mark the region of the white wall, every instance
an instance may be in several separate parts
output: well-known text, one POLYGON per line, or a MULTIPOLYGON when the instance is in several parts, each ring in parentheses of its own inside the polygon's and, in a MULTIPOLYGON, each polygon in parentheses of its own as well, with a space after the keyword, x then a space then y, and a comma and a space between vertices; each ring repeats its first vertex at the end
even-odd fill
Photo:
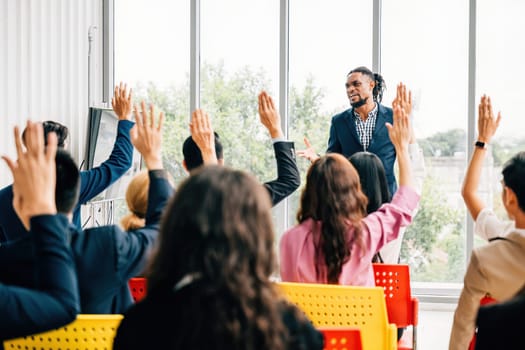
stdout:
MULTIPOLYGON (((70 151, 79 163, 83 158, 86 134, 88 103, 88 33, 90 26, 97 26, 92 44, 91 83, 92 101, 99 102, 101 93, 102 0, 0 0, 0 119, 2 127, 0 131, 0 154, 15 156, 13 136, 13 125, 23 126, 26 120, 55 120, 68 126, 70 130, 70 151)), ((12 182, 7 166, 0 164, 0 187, 12 182)))

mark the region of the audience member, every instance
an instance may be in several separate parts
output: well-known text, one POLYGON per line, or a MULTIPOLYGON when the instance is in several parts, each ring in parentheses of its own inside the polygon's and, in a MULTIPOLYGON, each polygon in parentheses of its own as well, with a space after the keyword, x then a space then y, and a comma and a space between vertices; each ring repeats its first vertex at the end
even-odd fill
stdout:
MULTIPOLYGON (((261 122, 269 132, 272 139, 275 157, 277 162, 277 179, 264 183, 271 197, 272 205, 276 205, 285 198, 295 191, 300 186, 300 176, 295 157, 294 143, 286 140, 282 130, 280 116, 275 106, 273 99, 263 90, 258 97, 258 110, 261 122)), ((185 140, 183 148, 184 160, 185 167, 190 172, 204 163, 209 164, 223 164, 223 148, 219 138, 218 134, 213 132, 208 114, 204 111, 198 109, 192 113, 192 121, 190 128, 192 135, 185 140)))
MULTIPOLYGON (((3 341, 49 330, 72 322, 79 311, 79 306, 77 282, 72 255, 66 239, 67 218, 57 213, 54 197, 56 179, 55 162, 55 154, 57 147, 57 136, 53 133, 48 135, 48 146, 44 151, 44 136, 41 124, 28 122, 26 129, 26 145, 27 151, 23 151, 18 128, 14 132, 17 155, 17 161, 3 156, 13 175, 13 207, 20 220, 26 224, 29 230, 29 235, 35 238, 35 258, 37 262, 35 270, 35 287, 31 289, 10 285, 0 278, 0 349, 3 349, 3 341)), ((0 252, 1 257, 7 247, 1 245, 0 252)))
POLYGON ((507 350, 522 350, 524 346, 523 333, 523 325, 521 322, 525 313, 525 294, 522 293, 505 302, 481 306, 478 312, 476 320, 477 330, 476 346, 474 350, 492 350, 504 347, 507 350))
POLYGON ((373 213, 366 215, 367 199, 361 189, 358 173, 349 161, 344 156, 334 153, 330 153, 314 161, 308 170, 306 185, 302 193, 297 217, 299 224, 284 233, 280 243, 280 261, 281 277, 284 281, 297 282, 325 283, 349 285, 374 286, 373 270, 371 265, 372 257, 388 242, 396 238, 400 227, 408 225, 411 221, 413 212, 419 201, 419 196, 415 190, 408 152, 408 145, 410 138, 410 122, 405 110, 398 106, 394 106, 394 124, 387 123, 389 134, 398 156, 400 180, 400 188, 394 196, 391 203, 386 203, 373 213))
MULTIPOLYGON (((121 84, 116 86, 112 103, 113 108, 119 119, 116 138, 113 150, 109 158, 99 166, 89 170, 80 172, 80 193, 78 202, 73 211, 73 224, 80 229, 81 223, 80 206, 93 198, 112 184, 128 171, 132 164, 132 157, 133 147, 129 138, 129 131, 133 125, 131 121, 131 90, 128 91, 126 85, 121 84)), ((9 241, 20 239, 27 235, 22 224, 15 214, 11 203, 13 196, 11 185, 0 190, 0 210, 3 214, 0 218, 0 242, 4 244, 9 241)), ((44 135, 50 132, 57 132, 59 148, 66 148, 69 134, 68 128, 54 121, 44 121, 44 135)))
POLYGON ((149 176, 148 171, 142 170, 133 177, 131 181, 130 181, 126 190, 125 199, 129 213, 124 216, 121 220, 121 227, 126 231, 133 230, 144 227, 147 210, 149 183, 149 176))
MULTIPOLYGON (((351 108, 344 111, 332 117, 328 144, 327 153, 334 152, 349 157, 353 154, 360 151, 366 151, 376 154, 382 161, 385 169, 390 193, 395 193, 397 186, 394 171, 394 165, 396 158, 395 148, 390 139, 384 123, 393 123, 392 109, 381 104, 383 93, 386 87, 383 77, 377 73, 373 73, 370 69, 361 66, 350 71, 347 76, 346 91, 350 102, 351 108)), ((298 151, 298 156, 304 156, 304 151, 298 151)))
POLYGON ((152 259, 148 275, 148 295, 129 309, 118 329, 114 344, 114 350, 124 349, 128 350, 149 348, 198 349, 323 349, 323 337, 298 309, 286 303, 269 277, 276 265, 276 260, 273 251, 273 225, 271 217, 271 204, 266 190, 251 175, 222 166, 209 165, 195 170, 180 186, 175 196, 168 206, 161 225, 158 249, 152 259), (167 315, 169 322, 158 315, 167 315))
POLYGON ((501 117, 500 113, 494 118, 490 97, 483 95, 479 104, 478 127, 478 138, 475 145, 472 157, 468 166, 463 184, 462 193, 466 206, 475 222, 475 230, 488 236, 492 233, 499 232, 496 236, 504 237, 488 244, 473 250, 471 256, 464 279, 464 283, 455 313, 452 328, 449 349, 467 349, 474 333, 476 316, 480 305, 481 298, 487 295, 501 302, 508 300, 516 295, 523 287, 525 279, 525 218, 525 186, 523 182, 525 175, 525 152, 521 152, 515 155, 503 165, 502 180, 503 189, 502 198, 503 205, 510 219, 514 221, 514 225, 507 225, 498 219, 493 212, 486 205, 478 193, 479 183, 483 162, 487 152, 487 148, 498 127, 501 117))
MULTIPOLYGON (((144 103, 142 103, 141 112, 136 111, 136 123, 130 132, 132 143, 141 154, 148 169, 149 179, 149 190, 145 226, 139 229, 126 232, 116 225, 94 227, 83 230, 71 225, 68 238, 73 252, 78 279, 81 308, 82 313, 99 314, 122 313, 133 303, 127 281, 142 272, 148 255, 156 240, 162 212, 173 191, 161 161, 161 130, 163 116, 161 112, 157 124, 155 120, 153 105, 148 112, 144 103)), ((76 164, 66 151, 58 151, 57 158, 58 177, 56 193, 57 211, 70 215, 74 207, 78 193, 78 170, 76 164)), ((11 265, 5 270, 10 270, 27 285, 35 265, 30 260, 28 264, 11 265), (28 270, 24 274, 19 270, 24 267, 28 270)), ((28 242, 22 247, 29 251, 32 242, 28 242)), ((17 248, 19 255, 24 256, 24 252, 17 248)), ((14 250, 22 241, 12 245, 14 250)))
MULTIPOLYGON (((368 200, 366 211, 369 214, 379 209, 382 204, 390 202, 391 196, 383 164, 380 159, 376 154, 365 151, 361 151, 355 153, 348 158, 357 171, 360 179, 361 188, 368 200)), ((408 148, 411 166, 414 176, 417 194, 421 194, 422 186, 425 175, 425 168, 423 156, 416 139, 413 126, 411 129, 411 134, 408 148)), ((398 237, 384 246, 373 258, 373 262, 381 262, 389 264, 395 264, 399 263, 401 247, 406 227, 401 227, 398 237)), ((402 82, 397 85, 397 92, 396 97, 393 102, 393 106, 399 105, 407 115, 411 116, 412 104, 411 93, 402 82)), ((309 140, 304 138, 307 149, 298 152, 299 155, 313 161, 319 158, 312 146, 310 145, 309 140)))

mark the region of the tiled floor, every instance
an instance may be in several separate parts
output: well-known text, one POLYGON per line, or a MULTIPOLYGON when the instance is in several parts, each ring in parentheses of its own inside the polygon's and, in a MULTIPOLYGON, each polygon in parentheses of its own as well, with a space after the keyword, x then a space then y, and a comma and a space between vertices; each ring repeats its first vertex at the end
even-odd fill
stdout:
POLYGON ((434 304, 420 303, 419 308, 418 344, 418 349, 425 350, 444 350, 448 349, 448 345, 453 318, 453 316, 456 306, 452 304, 434 304))

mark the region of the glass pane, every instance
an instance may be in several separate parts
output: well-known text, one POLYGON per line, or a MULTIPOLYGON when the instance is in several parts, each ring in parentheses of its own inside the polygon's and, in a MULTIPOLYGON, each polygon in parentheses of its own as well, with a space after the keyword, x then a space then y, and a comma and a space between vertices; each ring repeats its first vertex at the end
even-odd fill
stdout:
MULTIPOLYGON (((140 0, 115 0, 115 40, 114 44, 115 82, 123 81, 133 88, 134 102, 138 103, 142 100, 153 103, 157 108, 165 113, 163 146, 164 164, 177 183, 187 175, 182 166, 182 142, 188 135, 189 110, 190 24, 190 1, 140 0)), ((121 216, 126 213, 125 203, 122 201, 116 204, 116 224, 121 216)))
MULTIPOLYGON (((275 157, 269 132, 260 122, 258 112, 258 94, 265 89, 273 98, 278 108, 279 21, 279 1, 235 0, 201 0, 201 107, 210 114, 213 127, 220 136, 224 149, 224 161, 226 165, 252 172, 262 182, 271 181, 277 177, 275 157)), ((277 217, 278 211, 274 210, 277 232, 283 228, 277 217)))
MULTIPOLYGON (((490 95, 495 113, 501 110, 502 120, 489 149, 492 156, 486 161, 480 184, 480 192, 488 206, 492 207, 501 219, 508 219, 501 200, 501 168, 505 161, 518 152, 525 150, 525 139, 522 128, 516 126, 522 125, 522 108, 518 102, 525 93, 525 87, 522 82, 525 71, 523 64, 525 57, 525 42, 516 39, 512 33, 524 33, 525 25, 521 17, 525 10, 525 2, 518 0, 505 0, 495 3, 491 1, 483 0, 477 2, 477 73, 476 80, 477 104, 482 94, 490 95)), ((475 236, 475 244, 480 245, 484 242, 475 236)))
MULTIPOLYGON (((321 1, 309 0, 290 0, 290 91, 289 112, 290 138, 295 141, 295 149, 305 149, 303 138, 307 137, 318 153, 324 153, 327 147, 331 117, 350 107, 346 93, 345 83, 348 72, 357 66, 372 66, 372 2, 340 0, 330 2, 330 7, 321 1)), ((302 176, 302 187, 291 196, 288 226, 297 224, 295 217, 298 209, 300 194, 305 183, 305 178, 310 162, 302 158, 298 158, 298 163, 302 176)))
POLYGON ((401 252, 401 262, 411 264, 411 280, 422 282, 461 282, 465 272, 465 240, 466 236, 465 211, 460 192, 466 164, 466 151, 468 68, 468 1, 447 0, 437 1, 400 0, 383 2, 382 25, 382 74, 388 84, 383 102, 390 107, 399 81, 406 83, 413 93, 413 123, 418 141, 425 155, 426 173, 419 211, 413 223, 406 231, 401 252), (447 19, 444 26, 443 18, 447 19))

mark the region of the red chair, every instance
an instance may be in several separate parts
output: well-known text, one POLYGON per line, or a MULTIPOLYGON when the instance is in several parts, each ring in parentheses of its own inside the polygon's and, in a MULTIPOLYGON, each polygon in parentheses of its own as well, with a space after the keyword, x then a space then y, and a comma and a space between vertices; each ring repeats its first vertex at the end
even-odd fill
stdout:
MULTIPOLYGON (((493 298, 488 295, 487 295, 481 299, 480 302, 480 306, 489 304, 497 302, 497 300, 493 298)), ((476 333, 474 333, 473 337, 469 346, 469 350, 473 350, 475 349, 476 339, 476 333)))
POLYGON ((147 292, 147 287, 146 278, 142 277, 134 277, 129 280, 128 283, 134 302, 138 302, 139 301, 145 297, 147 292))
POLYGON ((318 330, 323 334, 324 338, 324 345, 323 350, 362 350, 362 344, 361 333, 358 327, 353 327, 331 328, 323 327, 319 327, 318 330))
POLYGON ((398 349, 402 350, 409 349, 416 349, 417 343, 418 307, 418 299, 411 296, 409 269, 408 264, 388 264, 374 263, 373 265, 375 284, 384 288, 388 317, 390 323, 394 323, 399 328, 405 328, 411 326, 411 333, 410 328, 406 329, 398 343, 398 349))

